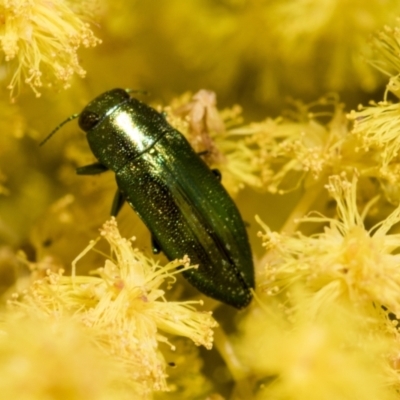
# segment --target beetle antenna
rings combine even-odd
[[[76,118],[79,117],[80,114],[73,114],[64,121],[57,126],[50,134],[39,143],[39,146],[41,146],[45,144],[59,129],[67,123]]]

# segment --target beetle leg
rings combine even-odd
[[[102,173],[108,170],[108,168],[102,164],[98,162],[92,164],[76,168],[76,173],[79,175],[94,175]]]
[[[119,212],[124,204],[126,199],[125,198],[123,194],[117,189],[117,190],[114,197],[111,209],[111,216],[112,216],[116,217]]]
[[[162,251],[161,247],[158,242],[152,234],[151,236],[151,243],[153,254],[158,254]]]
[[[217,179],[220,183],[222,179],[222,175],[221,172],[217,169],[211,169],[211,170],[216,178],[217,178]]]

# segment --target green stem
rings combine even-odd
[[[299,224],[299,220],[305,216],[311,209],[312,206],[320,194],[324,189],[326,181],[325,179],[319,179],[317,183],[309,188],[305,189],[305,191],[302,197],[290,214],[287,219],[285,223],[280,230],[281,232],[289,235],[297,231]]]
[[[235,382],[234,397],[238,399],[248,399],[252,398],[252,392],[251,388],[250,383],[247,378],[248,378],[249,371],[243,365],[237,356],[231,342],[222,329],[219,326],[214,332],[214,342],[216,347],[224,361],[232,376]]]

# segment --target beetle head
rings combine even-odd
[[[42,140],[39,144],[41,146],[45,144],[60,128],[70,121],[79,117],[78,123],[81,129],[86,132],[92,129],[103,119],[117,108],[122,103],[129,100],[130,97],[127,90],[120,89],[114,89],[104,93],[96,98],[86,106],[80,114],[73,114],[61,123]]]
[[[93,129],[104,119],[109,115],[113,113],[120,105],[126,102],[131,98],[127,91],[118,88],[106,92],[100,95],[90,102],[79,115],[78,123],[80,127],[83,131],[88,132]]]

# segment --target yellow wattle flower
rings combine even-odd
[[[118,360],[123,367],[125,379],[135,381],[145,396],[155,391],[168,391],[166,368],[166,363],[159,348],[160,344],[169,344],[168,338],[165,334],[187,337],[193,341],[195,345],[203,345],[208,349],[212,347],[213,329],[217,324],[209,312],[197,311],[194,306],[198,301],[175,302],[166,300],[161,285],[174,283],[176,274],[190,268],[188,259],[172,261],[164,266],[159,265],[132,247],[131,241],[120,236],[115,219],[113,218],[101,228],[101,234],[110,244],[112,258],[105,261],[105,266],[92,271],[92,276],[79,276],[74,273],[70,276],[63,276],[63,271],[55,273],[48,270],[46,278],[34,281],[20,299],[16,298],[11,304],[17,309],[21,309],[30,315],[46,316],[49,320],[67,316],[86,327],[94,342],[110,357]],[[82,254],[86,254],[97,242],[92,242]]]
[[[400,206],[395,209],[387,218],[368,230],[364,227],[363,216],[369,210],[367,205],[363,215],[359,213],[356,202],[357,184],[356,175],[351,182],[340,176],[330,176],[327,188],[337,204],[337,218],[332,218],[317,214],[311,214],[303,218],[299,222],[325,224],[324,231],[307,237],[300,232],[291,235],[280,234],[272,231],[260,221],[265,231],[262,235],[264,245],[268,251],[266,259],[266,266],[259,279],[259,289],[273,296],[286,291],[297,282],[303,282],[314,294],[315,302],[313,307],[317,310],[326,306],[325,302],[349,302],[354,306],[372,313],[371,317],[380,314],[380,306],[400,317],[400,261],[396,251],[400,246],[400,234],[389,234],[390,229],[400,222]]]
[[[10,68],[13,72],[11,80],[8,86],[12,96],[18,93],[21,85],[26,83],[34,91],[36,95],[40,97],[40,89],[43,85],[50,86],[54,85],[64,88],[68,88],[73,74],[84,77],[86,72],[81,66],[77,54],[79,47],[93,47],[100,43],[91,30],[88,23],[84,22],[81,16],[77,15],[67,1],[59,0],[48,2],[40,0],[3,0],[0,6],[0,14],[2,21],[0,25],[0,48],[4,55],[5,61],[10,64]]]

